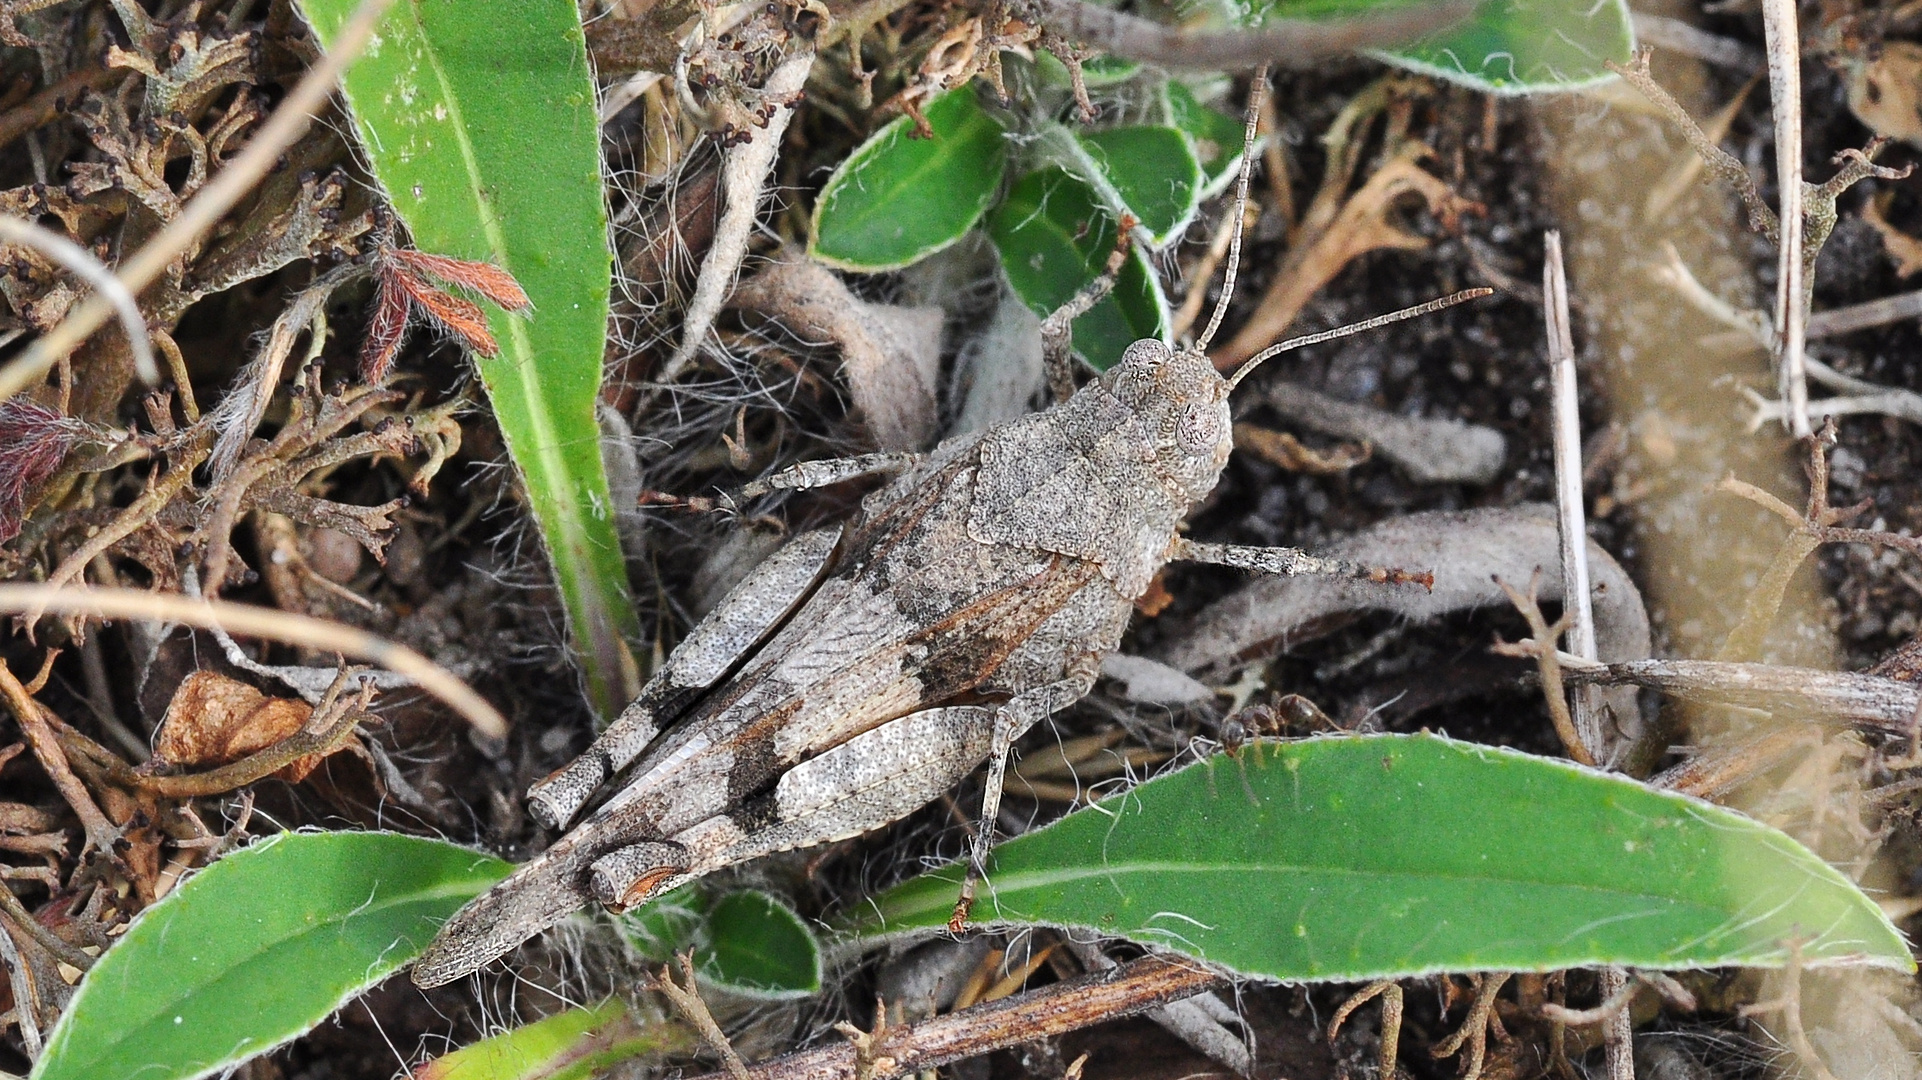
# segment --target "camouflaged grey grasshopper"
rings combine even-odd
[[[1232,450],[1229,392],[1258,364],[1283,351],[1425,313],[1490,291],[1472,290],[1339,330],[1290,340],[1262,352],[1224,379],[1204,353],[1226,311],[1241,243],[1237,228],[1222,298],[1196,345],[1177,351],[1152,338],[1133,343],[1117,366],[1074,391],[1066,328],[1104,292],[1098,283],[1049,319],[1044,330],[1056,403],[1043,412],[944,442],[929,454],[879,454],[796,465],[739,490],[737,499],[893,472],[896,479],[867,497],[850,524],[799,534],[740,582],[673,652],[632,704],[579,758],[531,788],[529,810],[547,828],[566,829],[602,787],[625,771],[623,785],[553,845],[454,916],[412,970],[414,983],[433,987],[472,972],[591,902],[626,910],[693,878],[767,854],[849,838],[904,818],[987,763],[990,768],[967,876],[951,926],[962,927],[992,838],[1009,748],[1026,730],[1090,692],[1104,657],[1118,647],[1135,603],[1164,564],[1184,559],[1270,573],[1346,574],[1390,583],[1426,577],[1318,558],[1298,550],[1198,543],[1179,535],[1180,522],[1215,486]],[[1237,221],[1248,192],[1249,153],[1237,186]],[[1245,137],[1254,145],[1253,103]]]

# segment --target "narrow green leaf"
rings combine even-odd
[[[811,995],[820,989],[822,973],[820,949],[814,934],[799,916],[777,898],[756,890],[742,890],[722,896],[708,912],[708,945],[696,955],[697,968],[704,978],[723,988],[757,996],[786,997]]]
[[[1664,969],[1784,963],[1795,940],[1809,963],[1863,962],[1913,971],[1908,948],[1878,907],[1847,880],[1788,836],[1729,810],[1561,762],[1429,736],[1373,736],[1261,744],[1162,777],[999,847],[974,917],[980,921],[1079,926],[1174,949],[1262,978],[1351,981],[1444,971],[1539,970],[1608,964]],[[957,893],[958,867],[910,880],[860,907],[853,928],[869,935],[943,927]]]
[[[547,546],[585,672],[590,704],[612,717],[632,690],[633,663],[622,640],[637,631],[600,450],[595,404],[600,384],[611,278],[593,81],[577,9],[572,0],[511,0],[482,4],[452,0],[412,0],[391,7],[371,44],[343,81],[370,167],[421,250],[500,265],[516,277],[535,305],[530,319],[490,311],[488,320],[502,352],[478,367]],[[301,0],[325,45],[357,7],[356,0]]]
[[[846,158],[830,177],[814,209],[810,255],[825,263],[847,269],[870,272],[902,268],[959,240],[975,225],[1001,187],[1007,153],[1006,130],[979,106],[974,89],[964,86],[936,98],[923,111],[934,136],[915,139],[912,119],[904,115],[889,123]]]
[[[1078,135],[1076,139],[1088,160],[1126,208],[1147,231],[1156,249],[1177,238],[1192,220],[1199,205],[1205,177],[1193,143],[1184,132],[1172,126],[1132,125]]]
[[[508,863],[444,842],[383,832],[288,833],[256,843],[204,869],[145,912],[84,978],[32,1073],[33,1080],[99,1080],[110,1077],[180,1080],[213,1074],[300,1035],[355,995],[412,960],[454,911],[508,873]]]
[[[1169,122],[1190,136],[1206,179],[1200,198],[1212,198],[1233,182],[1241,162],[1245,128],[1243,120],[1200,103],[1186,84],[1170,79],[1165,86]]]
[[[988,217],[987,229],[999,252],[1003,268],[1017,296],[1043,318],[1097,277],[1114,247],[1117,223],[1086,182],[1057,167],[1047,167],[1024,175]],[[1139,251],[1132,251],[1120,272],[1115,289],[1075,322],[1073,340],[1076,351],[1102,371],[1117,362],[1126,346],[1144,337],[1167,338],[1168,307],[1157,280]]]
[[[589,1080],[618,1063],[645,1056],[673,1054],[692,1049],[699,1040],[684,1024],[671,1021],[647,1021],[635,1016],[618,997],[593,1008],[574,1008],[472,1044],[416,1068],[409,1080]]]

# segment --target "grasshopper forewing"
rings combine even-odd
[[[629,908],[693,878],[773,852],[840,840],[899,820],[988,763],[990,775],[954,927],[960,927],[991,840],[1009,748],[1030,726],[1086,695],[1157,570],[1174,559],[1213,562],[1267,572],[1348,574],[1386,581],[1420,579],[1283,550],[1193,543],[1177,534],[1183,519],[1216,485],[1232,447],[1228,392],[1253,366],[1279,351],[1486,293],[1473,290],[1379,320],[1274,347],[1224,379],[1204,354],[1222,307],[1196,347],[1177,351],[1152,338],[1132,344],[1119,364],[1043,412],[943,443],[927,455],[885,454],[798,465],[742,490],[744,495],[894,473],[845,527],[800,534],[740,583],[679,647],[626,711],[583,755],[530,791],[530,811],[548,827],[565,829],[608,781],[625,772],[624,784],[543,853],[455,915],[412,970],[415,983],[431,987],[468,974],[591,902]]]

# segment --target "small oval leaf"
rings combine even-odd
[[[1153,125],[1130,125],[1076,136],[1081,148],[1127,209],[1148,232],[1156,249],[1177,238],[1192,220],[1200,201],[1205,176],[1190,137],[1176,127]]]
[[[1011,286],[1030,309],[1044,318],[1097,276],[1115,246],[1117,222],[1086,182],[1057,167],[1047,167],[1024,175],[988,218],[987,227]],[[1117,362],[1126,346],[1142,338],[1166,338],[1169,321],[1167,301],[1140,251],[1133,251],[1122,268],[1115,289],[1075,322],[1073,336],[1074,349],[1101,371]]]
[[[808,996],[819,991],[822,977],[821,952],[814,934],[795,912],[777,898],[759,890],[741,890],[720,897],[708,912],[708,942],[696,955],[697,970],[703,978],[726,990],[757,996],[770,997]]]
[[[824,263],[846,269],[870,272],[902,268],[959,240],[979,220],[1001,187],[1007,153],[1005,129],[979,106],[973,88],[964,86],[935,99],[923,110],[933,137],[915,138],[912,117],[898,117],[868,139],[834,170],[814,208],[810,254]]]
[[[1806,963],[1864,962],[1913,971],[1908,948],[1878,906],[1794,839],[1732,811],[1562,762],[1430,736],[1397,735],[1257,744],[1157,779],[997,848],[975,917],[978,921],[1075,926],[1175,949],[1254,976],[1290,980],[1365,980],[1445,971],[1540,970],[1610,964],[1662,969],[1782,964],[1798,939]],[[861,906],[853,928],[868,935],[943,927],[957,894],[960,870],[950,868],[910,880]]]
[[[305,1032],[350,998],[412,960],[456,909],[506,875],[508,863],[444,842],[384,832],[287,833],[255,843],[201,871],[145,912],[87,975],[55,1028],[32,1074],[33,1080],[98,1080],[105,1077],[180,1080],[208,1075],[264,1052]]]

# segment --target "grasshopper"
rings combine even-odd
[[[1112,284],[1112,271],[1043,324],[1054,404],[1045,411],[944,442],[927,454],[884,453],[798,464],[737,490],[730,503],[776,490],[800,490],[892,473],[846,526],[800,533],[745,577],[677,647],[620,717],[576,760],[531,787],[528,809],[543,826],[569,832],[452,918],[411,971],[414,983],[434,987],[471,973],[592,902],[625,911],[691,879],[771,853],[851,838],[904,818],[988,763],[987,787],[951,929],[963,927],[992,840],[1009,749],[1028,729],[1091,691],[1104,657],[1118,647],[1135,603],[1165,563],[1190,560],[1268,573],[1341,574],[1394,583],[1427,577],[1315,557],[1300,550],[1192,542],[1178,532],[1184,517],[1214,489],[1232,450],[1229,392],[1264,360],[1286,350],[1418,315],[1491,291],[1474,289],[1373,320],[1271,346],[1224,379],[1204,353],[1230,301],[1241,237],[1236,228],[1222,296],[1196,345],[1176,351],[1154,338],[1132,343],[1118,365],[1076,390],[1066,328]],[[573,825],[600,789],[625,772],[625,784]],[[1246,200],[1251,152],[1238,179],[1236,221]],[[1246,140],[1253,147],[1255,104],[1250,105]]]

